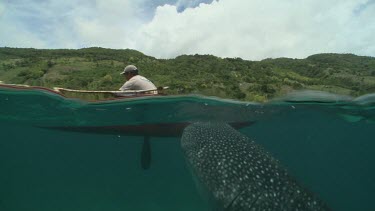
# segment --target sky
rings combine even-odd
[[[25,47],[49,49],[64,48],[74,49],[90,47],[100,47],[118,49],[133,49],[158,58],[172,58],[184,54],[209,54],[221,57],[238,57],[249,60],[258,60],[283,57],[294,58],[305,58],[310,55],[320,53],[350,53],[367,56],[375,56],[375,0],[213,0],[0,0],[0,47]]]

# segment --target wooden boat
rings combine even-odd
[[[79,90],[62,88],[58,87],[54,87],[54,91],[60,93],[66,97],[73,98],[77,98],[87,100],[106,100],[124,98],[146,97],[147,96],[156,96],[165,95],[162,91],[169,88],[167,87],[159,87],[158,89],[142,90],[117,91],[106,91],[84,90]]]
[[[38,86],[33,86],[18,84],[8,84],[0,83],[0,88],[14,89],[19,90],[37,90],[44,91],[60,95],[67,98],[75,98],[84,100],[89,101],[96,101],[111,100],[123,98],[131,98],[151,96],[161,96],[166,94],[162,91],[168,89],[168,87],[158,87],[157,89],[145,90],[140,90],[118,91],[107,91],[85,90],[79,90],[56,87],[52,89],[44,87]]]

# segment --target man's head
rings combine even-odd
[[[138,75],[138,70],[136,66],[132,65],[129,65],[125,67],[123,72],[119,74],[121,74],[124,75],[126,78],[128,80],[133,77],[133,76]]]

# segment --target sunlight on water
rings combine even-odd
[[[8,211],[35,210],[41,211],[60,210],[191,210],[212,210],[213,205],[202,197],[194,180],[186,165],[180,146],[180,137],[182,129],[188,124],[200,121],[215,121],[233,123],[256,122],[242,127],[240,131],[261,145],[283,164],[298,181],[321,198],[334,210],[375,210],[375,206],[372,201],[375,194],[375,170],[373,166],[375,159],[375,131],[375,95],[367,95],[356,99],[319,92],[305,92],[295,93],[265,104],[241,102],[196,96],[176,96],[145,98],[90,103],[74,99],[68,99],[46,91],[26,90],[0,89],[0,210]],[[151,150],[152,154],[150,168],[146,170],[141,168],[141,153],[144,134],[150,136]]]

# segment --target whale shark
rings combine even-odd
[[[181,140],[181,147],[189,167],[193,175],[198,181],[199,185],[210,194],[210,198],[214,200],[215,206],[219,210],[234,211],[256,210],[299,211],[326,211],[331,209],[324,202],[311,192],[297,183],[281,165],[279,161],[274,158],[264,149],[248,137],[242,134],[226,123],[201,122],[189,125],[184,130]]]

